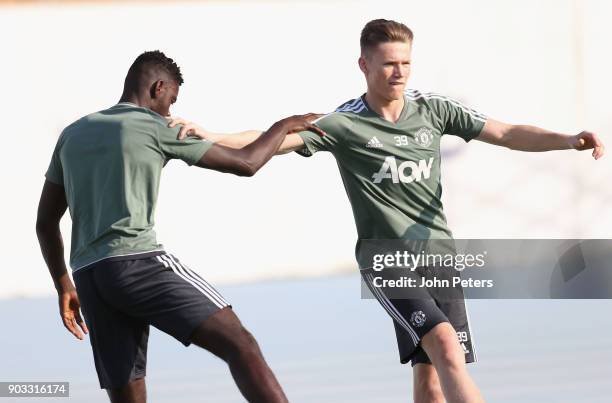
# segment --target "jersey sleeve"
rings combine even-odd
[[[304,142],[304,148],[295,151],[302,156],[309,157],[319,151],[325,151],[334,152],[334,151],[341,139],[342,133],[342,128],[335,114],[328,114],[315,121],[314,124],[322,129],[326,133],[325,137],[310,131],[303,131],[298,133]]]
[[[213,144],[213,142],[192,137],[188,137],[182,140],[178,140],[177,136],[180,129],[179,127],[172,128],[162,127],[158,132],[159,147],[166,160],[175,159],[179,159],[185,162],[189,165],[193,165],[197,163]]]
[[[57,142],[52,155],[50,163],[46,172],[45,176],[47,180],[54,183],[58,185],[64,185],[63,176],[63,170],[61,161],[60,156],[61,142],[60,144],[61,136]]]
[[[469,108],[458,101],[450,98],[440,96],[440,97],[433,100],[442,126],[443,134],[448,134],[457,136],[468,142],[479,135],[486,122],[486,116],[474,110]]]

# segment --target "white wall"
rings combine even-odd
[[[51,282],[38,249],[34,229],[37,202],[52,148],[61,129],[79,116],[107,107],[118,101],[125,72],[135,57],[144,50],[161,49],[180,63],[186,80],[173,113],[195,120],[215,132],[267,127],[281,117],[296,113],[329,111],[366,90],[357,65],[359,31],[368,20],[381,17],[403,21],[415,31],[413,75],[410,86],[459,98],[489,116],[515,123],[528,123],[570,133],[586,128],[598,132],[609,144],[611,124],[608,98],[611,88],[612,58],[609,53],[611,3],[604,1],[436,1],[427,3],[407,0],[396,2],[239,2],[85,5],[0,7],[2,93],[0,103],[4,116],[4,151],[0,160],[3,196],[1,203],[3,267],[0,296],[51,294]],[[332,157],[320,154],[310,159],[290,155],[275,159],[253,179],[243,179],[173,163],[165,170],[157,214],[158,239],[183,260],[214,282],[248,281],[262,278],[322,274],[354,269],[353,252],[355,233],[351,211]],[[449,221],[457,237],[610,237],[612,192],[607,181],[612,165],[610,155],[595,163],[588,153],[560,152],[545,154],[516,153],[475,142],[467,145],[449,138],[444,146],[448,156],[443,164],[444,200]],[[65,218],[62,228],[69,246],[70,220]]]

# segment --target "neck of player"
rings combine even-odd
[[[141,107],[149,108],[150,110],[150,103],[145,100],[142,99],[147,97],[140,97],[137,93],[131,92],[124,92],[121,97],[119,101],[120,103],[123,102],[131,103]]]
[[[399,119],[405,103],[403,96],[398,99],[390,99],[379,96],[372,91],[368,91],[365,96],[367,104],[370,108],[384,119],[395,124]]]

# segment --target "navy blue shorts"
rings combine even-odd
[[[195,272],[183,264],[174,256],[161,251],[114,258],[110,257],[78,270],[73,275],[84,319],[90,332],[89,336],[93,352],[95,365],[101,389],[122,387],[131,381],[145,376],[149,324],[174,337],[186,346],[190,346],[192,333],[204,321],[216,312],[229,305],[219,292]]]

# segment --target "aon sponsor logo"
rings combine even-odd
[[[434,158],[433,157],[426,160],[419,160],[418,162],[410,161],[405,161],[398,165],[394,156],[385,157],[385,160],[378,172],[373,174],[372,177],[374,183],[380,183],[386,179],[391,179],[395,183],[410,183],[414,181],[420,181],[423,179],[429,179],[431,174],[431,170]]]

